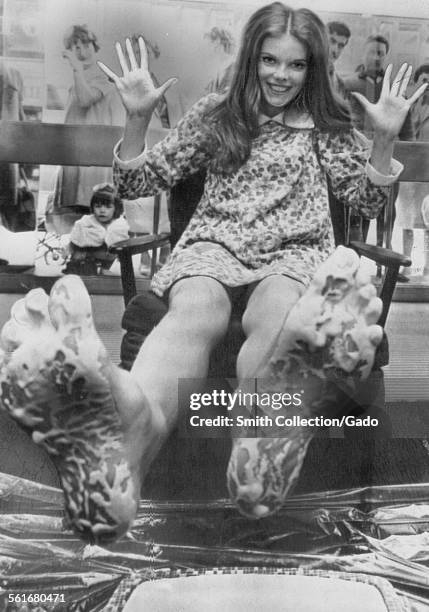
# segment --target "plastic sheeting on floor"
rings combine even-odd
[[[228,500],[206,502],[153,502],[143,499],[132,531],[114,545],[104,548],[88,545],[76,538],[64,523],[61,490],[0,473],[0,609],[8,611],[17,610],[120,611],[137,584],[161,574],[218,567],[296,568],[364,574],[388,579],[399,594],[405,598],[413,611],[429,611],[429,483],[341,490],[291,497],[276,516],[258,521],[250,521],[240,516]],[[60,594],[56,602],[29,602],[29,594]],[[21,601],[9,602],[9,594],[19,594]]]

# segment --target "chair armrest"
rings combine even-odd
[[[351,241],[350,246],[360,255],[365,256],[379,264],[385,266],[386,269],[380,290],[379,295],[383,303],[383,307],[381,315],[377,323],[384,328],[386,322],[397,280],[400,266],[411,266],[411,260],[402,254],[380,247],[359,242]]]
[[[409,267],[412,263],[410,258],[402,254],[398,253],[386,248],[355,241],[351,241],[349,246],[350,246],[360,255],[362,255],[372,260],[381,265],[388,267],[401,267],[399,266]]]
[[[110,252],[118,256],[121,272],[121,280],[125,305],[136,295],[137,291],[132,260],[133,255],[145,252],[151,250],[153,251],[165,245],[170,244],[170,234],[166,232],[158,234],[149,234],[127,239],[113,244],[109,249]],[[152,265],[155,263],[153,259]]]
[[[161,247],[169,243],[171,233],[165,232],[158,234],[147,234],[123,240],[113,244],[109,247],[109,251],[118,256],[122,254],[127,253],[131,256],[135,254],[141,253]]]

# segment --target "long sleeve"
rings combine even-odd
[[[219,96],[212,94],[202,99],[194,105],[178,124],[176,128],[172,129],[163,140],[150,149],[145,149],[141,155],[135,159],[124,162],[119,157],[120,143],[115,147],[113,164],[114,182],[117,188],[119,197],[131,200],[152,195],[167,190],[181,179],[194,173],[207,166],[210,158],[207,142],[208,135],[204,125],[203,114],[218,103]]]
[[[318,145],[320,163],[328,176],[334,196],[345,205],[350,207],[359,214],[368,218],[375,218],[387,202],[389,191],[389,186],[397,180],[403,169],[403,165],[393,159],[389,175],[382,175],[373,168],[369,162],[370,149],[354,131],[331,134],[319,133],[315,135]]]

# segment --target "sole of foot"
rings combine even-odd
[[[376,324],[381,313],[382,303],[368,277],[359,267],[359,258],[355,252],[339,246],[332,256],[318,270],[309,288],[291,311],[272,348],[271,356],[258,372],[257,384],[258,396],[270,396],[278,400],[281,394],[298,395],[301,400],[279,409],[256,407],[274,423],[279,415],[285,418],[320,416],[338,416],[347,413],[344,400],[353,395],[356,383],[367,378],[371,371],[376,349],[383,336],[382,328]],[[254,519],[266,517],[279,510],[298,479],[309,443],[317,431],[317,427],[266,425],[255,432],[258,437],[248,437],[245,431],[234,441],[227,472],[227,483],[231,498],[243,515]]]
[[[0,374],[0,406],[32,435],[33,440],[47,449],[58,471],[65,496],[65,508],[69,525],[81,538],[92,543],[107,544],[127,532],[136,514],[145,455],[142,451],[142,441],[151,429],[151,415],[141,391],[125,373],[112,365],[94,327],[90,299],[83,283],[78,276],[69,275],[56,282],[49,297],[40,289],[32,290],[12,307],[10,320],[6,323],[1,333]]]

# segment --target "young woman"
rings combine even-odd
[[[106,356],[91,325],[90,302],[73,276],[55,286],[48,304],[37,294],[27,298],[28,317],[46,330],[45,316],[48,306],[57,339],[47,350],[55,367],[70,383],[55,392],[76,418],[75,385],[79,384],[80,402],[87,406],[85,419],[74,418],[71,434],[63,424],[60,443],[51,416],[36,424],[36,439],[43,441],[56,458],[65,491],[68,514],[75,529],[84,537],[105,542],[126,530],[135,513],[142,477],[178,418],[177,379],[202,378],[207,374],[209,354],[227,329],[232,301],[238,291],[248,299],[242,323],[247,338],[238,356],[237,375],[240,385],[255,377],[273,378],[275,367],[286,359],[299,340],[318,347],[329,345],[329,353],[336,366],[358,375],[371,367],[371,359],[380,336],[377,299],[358,273],[355,257],[346,250],[324,266],[305,296],[300,300],[316,270],[335,248],[328,207],[327,180],[338,198],[368,217],[375,216],[387,201],[387,186],[397,178],[401,166],[392,161],[393,142],[411,105],[425,90],[421,87],[408,101],[403,97],[412,69],[404,65],[390,84],[392,68],[387,69],[381,97],[375,105],[356,95],[373,121],[375,136],[371,152],[364,151],[353,134],[348,115],[331,91],[328,70],[328,45],[324,25],[314,13],[305,9],[295,11],[277,2],[255,11],[246,26],[229,92],[223,98],[213,94],[198,102],[164,140],[148,151],[144,144],[151,115],[174,78],[156,89],[150,77],[144,43],[141,38],[139,62],[128,39],[125,52],[116,44],[122,77],[100,63],[100,67],[115,83],[128,115],[123,139],[115,150],[114,173],[120,197],[132,199],[169,188],[182,178],[204,167],[207,173],[203,198],[169,260],[153,280],[152,290],[168,297],[169,311],[143,344],[130,374],[107,364]],[[297,475],[313,430],[297,427],[287,438],[235,439],[228,475],[231,494],[244,514],[261,518],[279,507]],[[12,321],[2,335],[9,350],[19,347],[3,367],[3,404],[18,421],[29,414],[16,406],[30,377],[26,368],[30,354],[36,378],[47,358],[38,343],[39,362],[34,357],[34,348],[21,343],[20,331]],[[33,414],[40,415],[47,385],[32,385],[28,402]],[[272,379],[287,391],[288,380]],[[311,414],[311,404],[302,413]]]

